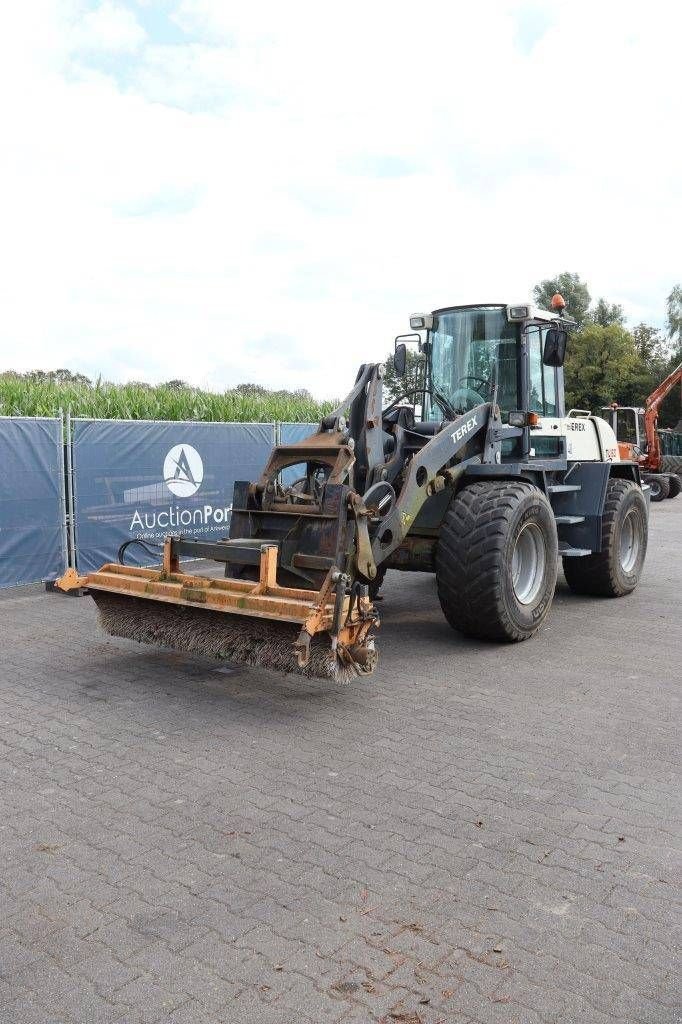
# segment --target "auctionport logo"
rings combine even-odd
[[[207,503],[184,508],[178,504],[168,505],[164,508],[156,505],[164,485],[175,497],[189,499],[198,492],[204,479],[204,464],[199,452],[190,444],[178,444],[171,448],[165,458],[163,466],[163,484],[154,484],[137,489],[132,500],[138,502],[151,501],[154,507],[149,511],[134,509],[128,531],[140,539],[157,539],[166,535],[170,531],[189,529],[193,535],[204,533],[209,534],[226,528],[230,521],[231,506],[216,506]]]
[[[203,480],[204,470],[201,457],[195,448],[187,444],[180,444],[173,447],[166,456],[163,469],[164,481],[170,492],[179,497],[189,497],[195,494],[199,489]]]

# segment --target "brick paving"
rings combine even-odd
[[[150,650],[98,634],[93,602],[23,590],[1,597],[0,734],[0,1021],[7,1024],[316,1024],[613,1023],[669,1024],[682,1020],[678,947],[680,846],[679,727],[682,499],[653,507],[649,567],[639,592],[622,601],[576,599],[561,582],[551,618],[538,637],[520,646],[488,646],[463,640],[451,631],[440,614],[432,577],[388,574],[382,605],[381,666],[373,681],[343,688],[248,670],[231,671],[204,660]]]

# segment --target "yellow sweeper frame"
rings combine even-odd
[[[304,669],[309,661],[311,640],[319,634],[328,634],[331,652],[341,665],[361,675],[370,674],[377,658],[369,631],[379,623],[370,599],[361,593],[346,595],[348,577],[335,568],[330,569],[320,590],[316,591],[280,586],[277,581],[278,548],[276,544],[263,544],[260,549],[259,576],[257,581],[226,577],[217,579],[182,572],[173,550],[173,537],[166,537],[164,544],[162,569],[158,570],[107,563],[95,572],[83,575],[70,567],[55,585],[64,592],[83,589],[128,597],[140,598],[172,605],[294,624],[300,629],[293,643],[299,667]]]

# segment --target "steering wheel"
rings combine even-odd
[[[283,485],[279,480],[275,480],[275,488],[276,500],[294,504],[301,504],[320,503],[322,499],[322,494],[326,480],[326,474],[320,474],[320,468],[313,470],[309,475],[298,478],[288,485]]]
[[[464,385],[464,387],[469,388],[469,386],[467,382],[472,381],[475,386],[471,390],[479,391],[479,387],[483,387],[487,386],[488,382],[487,378],[480,377],[472,375],[467,375],[459,378],[458,387]]]
[[[457,388],[451,397],[451,402],[453,409],[460,410],[464,412],[474,408],[475,406],[484,404],[486,400],[478,391],[469,386],[464,382],[471,381],[481,387],[486,387],[488,382],[485,378],[477,377],[470,374],[459,379]]]

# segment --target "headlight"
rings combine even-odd
[[[421,330],[429,330],[433,328],[433,315],[416,315],[410,317],[410,325],[411,329],[416,331]]]

